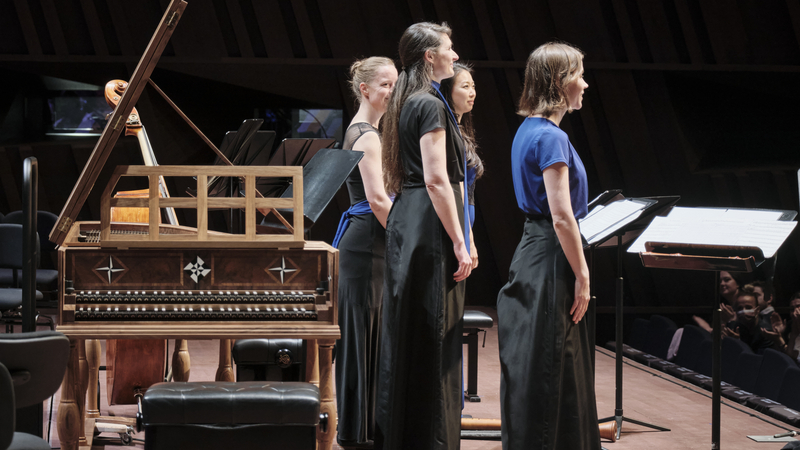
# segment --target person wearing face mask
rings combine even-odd
[[[583,254],[583,243],[577,221],[587,214],[588,185],[584,165],[565,132],[558,127],[567,112],[581,109],[583,92],[589,87],[583,78],[583,52],[565,43],[552,42],[541,46],[531,53],[526,64],[523,92],[519,104],[519,114],[527,116],[516,133],[511,149],[512,177],[518,205],[526,215],[523,235],[511,263],[508,283],[501,289],[497,300],[499,350],[501,366],[501,435],[504,450],[542,449],[555,450],[601,450],[596,407],[589,329],[584,316],[590,301],[589,271]]]
[[[387,191],[397,194],[387,220],[383,322],[376,414],[375,448],[392,449],[456,449],[460,447],[461,357],[464,297],[464,280],[470,275],[472,267],[460,185],[464,178],[466,163],[463,144],[455,117],[439,91],[440,81],[453,76],[453,63],[459,58],[452,48],[451,31],[445,24],[416,23],[404,32],[399,43],[399,56],[403,67],[389,103],[383,127],[383,167]]]
[[[476,96],[476,88],[472,75],[473,71],[471,67],[461,63],[454,63],[454,74],[452,78],[444,79],[441,84],[441,90],[452,109],[458,122],[464,142],[467,158],[466,188],[468,192],[468,203],[470,234],[475,220],[475,202],[474,197],[475,181],[483,175],[484,169],[483,162],[477,153],[477,144],[471,114]],[[473,270],[478,267],[478,254],[474,245],[470,251],[473,262]]]
[[[393,60],[385,57],[372,57],[357,61],[350,68],[350,85],[359,107],[344,135],[343,148],[365,152],[363,157],[346,181],[352,207],[342,217],[334,244],[339,250],[338,314],[341,338],[337,343],[336,386],[338,424],[337,439],[343,448],[372,448],[374,432],[375,393],[380,337],[381,313],[383,291],[386,218],[391,207],[391,201],[384,188],[381,159],[381,142],[378,127],[398,76]]]

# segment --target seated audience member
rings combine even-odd
[[[733,307],[734,312],[734,319],[725,323],[722,330],[724,335],[730,337],[738,338],[749,344],[753,336],[753,331],[756,329],[757,303],[756,295],[750,286],[745,289],[740,289]]]
[[[789,320],[783,321],[777,313],[771,314],[771,329],[761,328],[761,332],[766,338],[770,339],[774,348],[785,353],[793,359],[800,365],[800,292],[795,293],[790,301],[790,309]]]
[[[780,315],[774,309],[772,305],[773,297],[771,285],[763,281],[756,281],[743,287],[743,291],[752,291],[756,297],[756,307],[755,326],[752,332],[752,338],[749,343],[754,352],[761,354],[767,348],[772,348],[779,351],[783,351],[783,344],[777,341],[769,333],[774,332],[772,323],[775,321],[781,322]]]
[[[722,311],[721,316],[721,323],[724,325],[734,320],[736,315],[734,309],[741,286],[744,286],[744,279],[740,273],[734,272],[720,271],[720,283],[719,290],[721,299],[720,307]],[[698,316],[693,316],[693,319],[697,325],[710,333],[713,327],[704,319]]]

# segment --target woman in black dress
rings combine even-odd
[[[464,143],[467,160],[467,168],[466,183],[468,194],[469,225],[471,231],[475,220],[475,181],[483,175],[484,169],[483,162],[477,152],[478,147],[475,135],[471,113],[477,93],[475,83],[472,76],[473,70],[471,66],[460,63],[454,63],[454,77],[443,80],[441,84],[441,91],[456,117]],[[474,247],[469,250],[473,261],[473,270],[477,268],[478,260],[477,252]],[[472,234],[469,240],[473,241]]]
[[[377,373],[384,275],[385,224],[392,203],[385,191],[382,175],[381,146],[378,126],[386,107],[398,75],[393,60],[383,57],[372,57],[355,62],[351,67],[351,88],[360,106],[344,136],[343,148],[364,152],[363,158],[347,179],[351,208],[343,215],[340,230],[333,245],[339,249],[339,266],[338,309],[341,338],[337,343],[336,386],[338,425],[337,438],[340,445],[346,448],[372,448],[374,438],[375,382]]]
[[[430,23],[418,23],[405,30],[399,44],[399,55],[403,66],[386,114],[383,133],[384,175],[388,191],[397,194],[387,221],[387,231],[383,323],[376,414],[376,449],[458,449],[460,440],[461,368],[464,280],[470,275],[472,263],[465,238],[462,193],[459,184],[464,178],[464,149],[455,119],[438,90],[440,80],[453,76],[453,63],[458,58],[452,47],[449,27]]]
[[[589,86],[583,79],[582,52],[563,43],[550,43],[537,48],[528,59],[519,111],[527,117],[516,133],[511,152],[513,182],[519,207],[527,215],[523,235],[512,260],[508,282],[498,294],[498,333],[501,367],[501,392],[502,438],[504,450],[600,450],[600,442],[595,399],[591,341],[586,320],[582,320],[589,303],[589,273],[583,252],[582,240],[577,221],[587,214],[587,182],[585,169],[578,154],[559,125],[565,114],[581,108],[583,91]]]

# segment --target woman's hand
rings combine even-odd
[[[736,318],[736,313],[733,308],[733,307],[725,303],[720,303],[720,310],[721,310],[720,314],[721,322],[723,325],[728,323]]]
[[[588,309],[588,305],[590,300],[590,288],[588,280],[584,281],[576,278],[574,290],[574,301],[569,313],[572,315],[572,319],[575,324],[579,323]]]
[[[454,280],[457,282],[464,280],[471,274],[472,268],[472,260],[468,251],[467,251],[464,241],[459,243],[454,244],[454,252],[459,264],[458,270],[454,274]]]
[[[478,266],[478,252],[474,240],[472,240],[470,246],[470,254],[472,261],[472,265],[471,269],[473,270],[477,268]]]
[[[777,312],[773,312],[770,317],[771,325],[773,330],[779,334],[783,334],[786,328],[786,324],[785,323]]]

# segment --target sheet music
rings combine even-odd
[[[642,213],[652,202],[648,202],[634,199],[621,199],[604,206],[600,205],[595,208],[584,218],[579,223],[580,231],[589,244],[596,243],[609,236],[623,226],[636,220]]]
[[[674,207],[671,211],[668,217],[675,219],[715,219],[732,220],[755,221],[777,221],[782,215],[782,211],[739,209],[711,208]]]
[[[638,253],[646,251],[644,242],[664,242],[675,243],[759,247],[767,258],[774,256],[778,249],[796,226],[797,222],[772,220],[744,220],[741,214],[726,215],[722,214],[710,214],[706,211],[700,211],[696,217],[682,210],[676,219],[671,213],[668,217],[655,217],[651,224],[628,249],[628,253]],[[758,218],[767,217],[767,214],[754,214]]]

